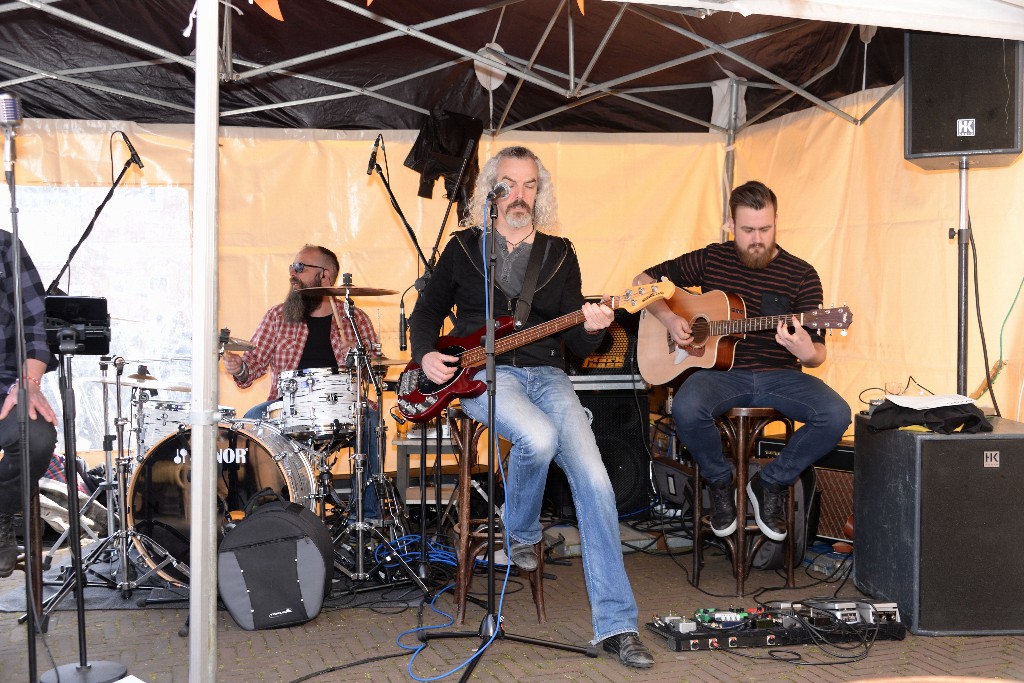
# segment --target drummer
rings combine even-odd
[[[347,353],[358,345],[349,320],[344,320],[340,329],[334,316],[330,297],[303,296],[301,289],[332,286],[339,275],[338,257],[326,247],[307,244],[296,255],[289,267],[289,290],[283,303],[275,305],[266,312],[251,340],[255,348],[240,355],[230,352],[224,353],[224,366],[239,388],[246,388],[269,371],[271,380],[268,400],[252,407],[244,416],[250,419],[263,419],[268,406],[279,398],[278,379],[282,372],[314,368],[344,369]],[[367,477],[377,470],[377,436],[375,427],[379,418],[375,409],[370,405],[365,413],[363,429],[363,446],[367,455],[366,468]],[[379,339],[368,316],[361,310],[352,305],[351,312],[361,340],[367,349],[379,349]],[[373,486],[367,486],[363,509],[365,519],[380,519],[379,503]]]

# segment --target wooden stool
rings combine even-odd
[[[793,432],[793,421],[772,408],[750,407],[732,409],[715,420],[722,435],[725,455],[735,463],[736,511],[738,523],[735,533],[721,539],[728,549],[732,562],[732,570],[736,580],[737,596],[743,596],[745,579],[749,574],[755,554],[768,539],[752,519],[747,521],[748,501],[747,497],[748,469],[751,462],[765,466],[773,459],[756,457],[755,452],[757,440],[767,426],[780,421],[785,425],[785,442],[789,441]],[[702,513],[702,483],[699,467],[694,464],[694,547],[693,586],[698,585],[703,559],[703,538],[708,534],[713,534],[710,523],[710,515]],[[786,587],[794,587],[793,563],[795,526],[794,501],[794,484],[789,485],[786,514],[787,534],[785,541]]]
[[[457,407],[448,407],[447,415],[453,447],[459,463],[459,479],[448,506],[449,512],[458,507],[455,528],[457,539],[457,573],[455,597],[458,611],[458,624],[464,624],[467,599],[477,557],[486,554],[488,534],[486,518],[473,518],[470,511],[472,473],[478,464],[478,440],[487,427],[468,416]],[[543,575],[544,561],[543,542],[536,544],[538,564],[537,569],[528,573],[539,623],[544,623],[546,619],[543,596]],[[502,529],[495,529],[496,548],[504,546],[504,534]]]

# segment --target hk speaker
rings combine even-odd
[[[649,416],[648,397],[646,392],[620,391],[579,391],[578,395],[583,406],[592,417],[592,428],[615,494],[617,511],[620,515],[630,515],[646,510],[651,501],[650,460],[646,447]],[[567,480],[561,469],[553,464],[550,469],[545,494],[546,504],[556,517],[564,519],[575,519],[575,513]]]
[[[1022,150],[1022,102],[1021,81],[1022,49],[1020,41],[907,31],[905,39],[905,158],[925,169],[957,167],[959,157],[968,156],[970,166],[998,166],[1010,164]]]
[[[856,587],[873,597],[896,602],[911,632],[922,635],[1024,634],[1024,571],[1020,496],[1024,486],[1024,423],[994,417],[992,433],[943,435],[895,429],[873,432],[867,426],[867,417],[858,415],[855,430],[854,574]]]

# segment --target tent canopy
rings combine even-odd
[[[867,88],[895,84],[902,76],[902,29],[886,27],[862,34],[855,25],[808,18],[741,14],[716,8],[744,3],[674,3],[691,7],[575,0],[502,0],[483,6],[472,0],[425,3],[418,0],[376,0],[369,8],[363,0],[278,0],[283,22],[261,9],[274,3],[247,4],[240,0],[222,8],[222,50],[232,58],[222,60],[221,125],[372,130],[418,129],[430,110],[443,109],[477,117],[492,131],[625,132],[694,132],[712,130],[712,82],[733,78],[747,84],[746,104],[751,117],[772,117]],[[23,95],[25,116],[41,118],[106,119],[191,124],[194,116],[195,36],[191,28],[192,0],[139,3],[135,0],[21,0],[0,5],[0,88]],[[855,21],[857,16],[844,11],[842,20]],[[1009,7],[1021,20],[1024,9]]]

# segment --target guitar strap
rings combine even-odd
[[[541,266],[549,246],[547,235],[538,231],[535,236],[521,291],[518,298],[514,318],[514,327],[517,331],[524,326],[532,307],[532,302]]]

